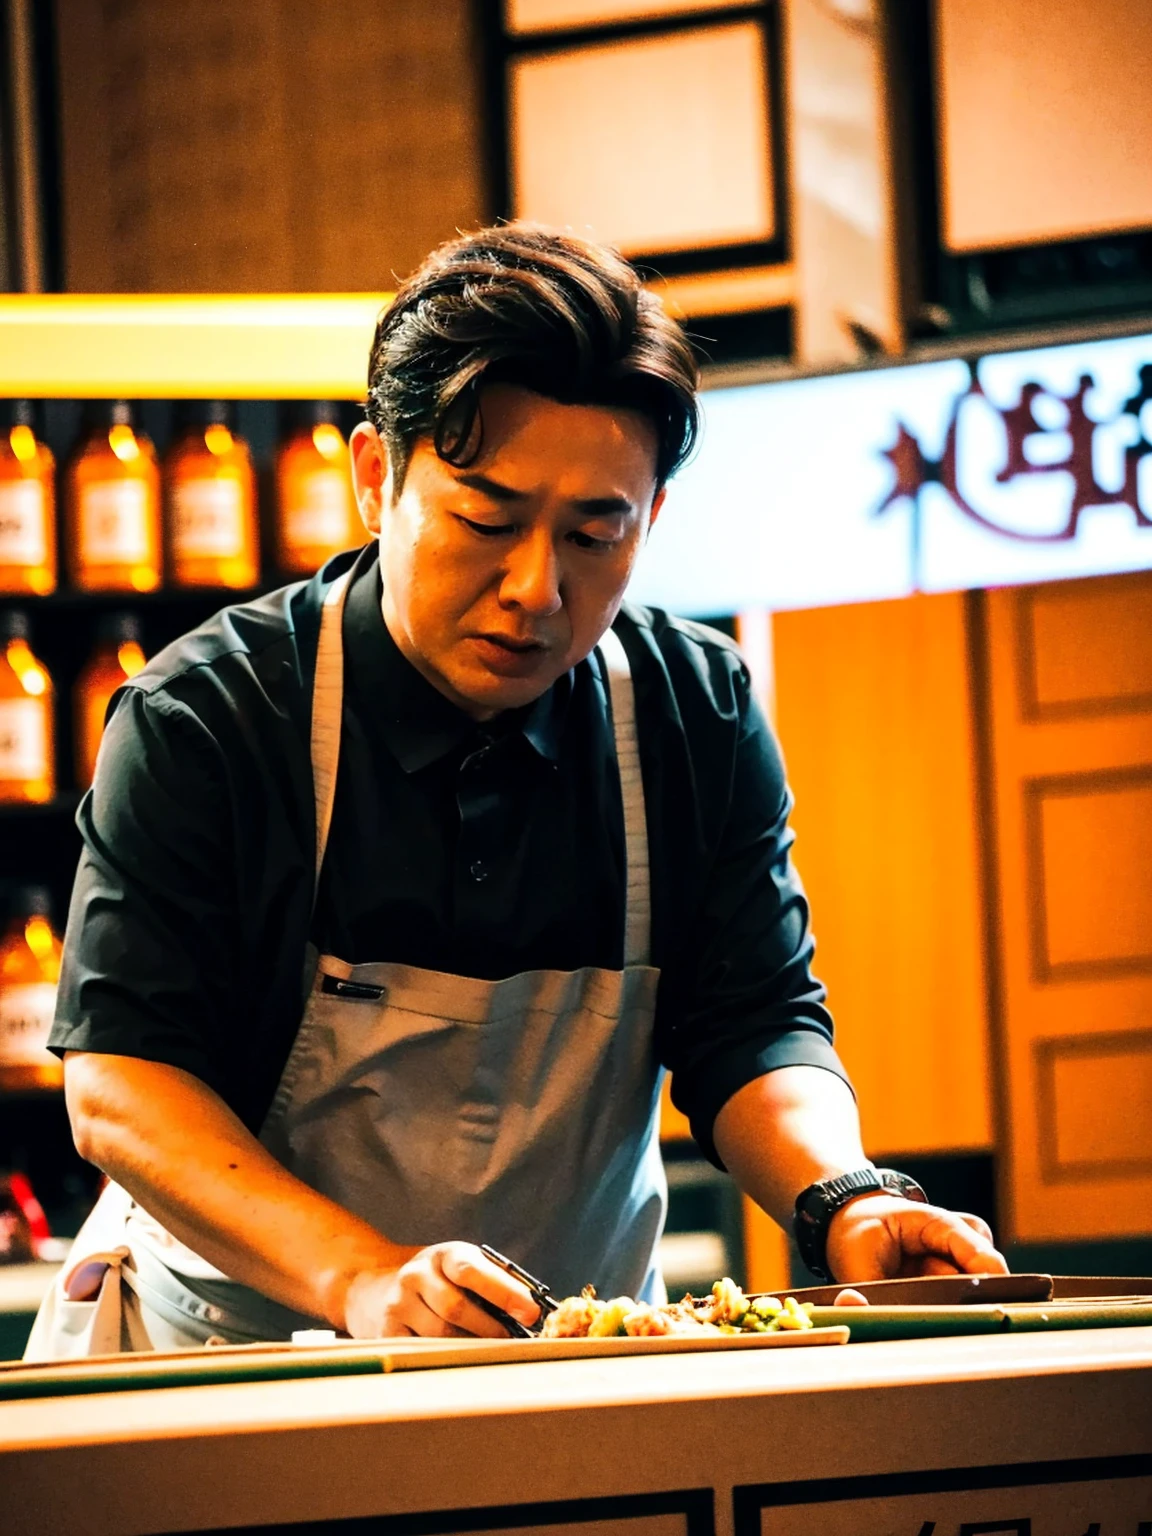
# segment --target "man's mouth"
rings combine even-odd
[[[543,643],[530,638],[526,639],[507,635],[490,633],[478,635],[476,638],[500,647],[514,654],[528,654],[546,649]]]
[[[534,676],[550,647],[533,639],[499,633],[473,635],[472,643],[484,667],[490,672],[509,678]]]

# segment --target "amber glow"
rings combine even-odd
[[[56,584],[55,462],[49,447],[38,440],[30,426],[19,422],[0,437],[0,500],[12,494],[12,486],[18,486],[18,517],[28,538],[19,540],[20,550],[14,557],[9,545],[9,555],[0,558],[0,593],[6,596],[24,593],[44,595],[54,591]]]
[[[66,509],[66,548],[74,586],[86,591],[117,590],[152,591],[159,585],[161,566],[161,524],[159,502],[159,475],[154,448],[146,434],[134,431],[128,423],[119,423],[109,429],[95,431],[80,444],[65,473]]]
[[[37,914],[25,918],[16,917],[0,937],[0,984],[17,986],[23,984],[54,983],[58,981],[62,946],[60,939],[45,916]],[[4,1066],[5,1086],[15,1086],[9,1074],[21,1070],[31,1073],[29,1085],[46,1086],[60,1077],[46,1079],[41,1076],[45,1066],[51,1071],[60,1065],[48,1062],[41,1066],[18,1068]]]
[[[77,787],[85,788],[92,782],[109,702],[116,690],[144,666],[146,658],[140,645],[135,640],[107,641],[98,645],[77,680],[73,697],[74,717],[74,757]]]
[[[312,440],[315,447],[322,456],[330,460],[339,460],[346,452],[345,440],[338,427],[331,423],[320,423],[315,426],[312,433]]]
[[[0,699],[8,701],[35,700],[31,719],[25,710],[25,724],[34,734],[25,745],[31,749],[32,759],[28,766],[35,765],[31,776],[0,778],[0,803],[47,803],[55,794],[55,777],[53,759],[52,681],[47,671],[33,654],[25,640],[14,636],[0,651]],[[21,923],[15,931],[21,940],[20,949],[24,950]]]
[[[334,553],[363,541],[349,474],[347,444],[338,427],[333,422],[319,422],[312,426],[301,425],[281,446],[276,461],[276,555],[278,568],[286,574],[309,575]]]
[[[129,462],[139,457],[140,449],[132,428],[126,425],[117,424],[111,427],[108,436],[109,445],[113,453],[123,462]]]
[[[130,678],[135,675],[144,667],[146,658],[140,645],[132,640],[120,645],[117,652],[117,659],[126,676]]]
[[[9,664],[19,679],[25,692],[33,696],[43,696],[48,685],[48,677],[45,671],[33,655],[26,642],[21,639],[14,639],[9,642],[6,653]]]
[[[165,461],[171,535],[171,582],[178,587],[219,586],[241,589],[256,585],[259,575],[259,540],[254,469],[247,443],[219,421],[188,432],[169,448]]]
[[[37,457],[38,447],[34,434],[28,426],[22,424],[18,424],[11,429],[9,436],[9,441],[13,453],[18,460],[23,463],[34,463]]]
[[[53,956],[55,941],[51,926],[43,916],[32,916],[26,923],[24,931],[26,944],[41,963]]]

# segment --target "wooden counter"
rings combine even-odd
[[[632,1536],[964,1536],[977,1531],[1046,1536],[1152,1536],[1152,1327],[791,1350],[493,1366],[325,1380],[185,1388],[0,1404],[0,1525],[7,1536],[141,1536],[145,1533],[288,1527],[354,1533],[513,1531]]]

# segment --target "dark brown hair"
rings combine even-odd
[[[663,484],[689,457],[698,434],[697,367],[687,338],[623,258],[603,246],[542,226],[513,222],[469,234],[438,247],[403,285],[377,324],[369,365],[367,414],[387,445],[399,488],[416,440],[430,436],[439,456],[457,467],[474,461],[482,445],[480,390],[487,383],[515,383],[559,402],[633,409],[650,420],[657,435],[656,483]]]

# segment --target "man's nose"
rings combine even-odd
[[[501,602],[507,606],[516,606],[536,616],[546,617],[556,612],[562,606],[559,562],[552,538],[543,530],[517,541],[509,553],[500,590]]]

